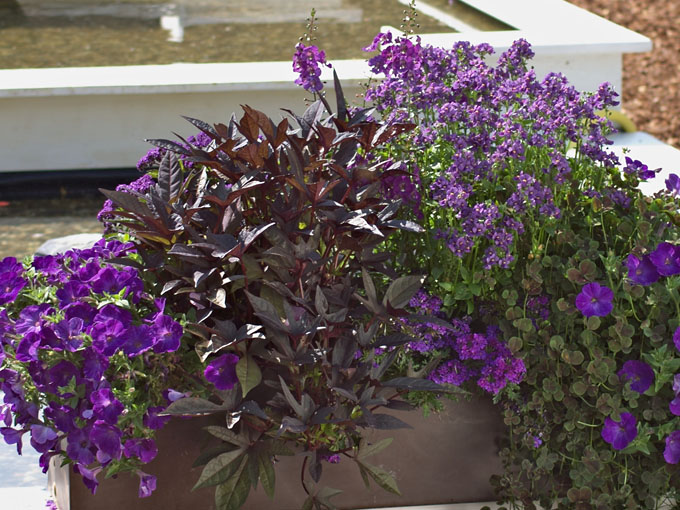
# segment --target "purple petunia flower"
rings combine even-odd
[[[628,278],[634,282],[641,285],[646,286],[650,285],[656,282],[660,277],[659,273],[647,254],[641,260],[631,253],[627,259],[626,264],[628,271]]]
[[[126,339],[122,347],[123,352],[130,357],[135,357],[149,350],[153,347],[154,339],[151,327],[147,325],[143,324],[138,326],[132,325],[126,329]]]
[[[654,371],[649,365],[644,362],[637,360],[630,360],[625,362],[622,368],[618,373],[619,378],[630,381],[630,388],[635,391],[641,394],[645,392],[650,387],[654,380]]]
[[[93,446],[86,432],[81,429],[75,429],[70,432],[67,437],[67,447],[66,452],[69,458],[82,465],[86,466],[94,462],[95,458],[93,451]]]
[[[117,428],[112,426],[101,420],[97,420],[90,431],[90,438],[92,442],[98,449],[96,456],[98,461],[102,463],[106,463],[112,459],[120,459],[122,452],[121,438],[122,432]]]
[[[158,450],[155,442],[151,439],[135,438],[125,441],[123,452],[126,458],[135,457],[140,459],[144,463],[150,462],[156,457]]]
[[[676,396],[669,404],[669,409],[672,414],[676,416],[680,416],[680,396],[676,395]]]
[[[0,433],[3,437],[4,441],[8,444],[17,444],[17,452],[20,456],[22,453],[22,436],[27,431],[21,430],[17,430],[10,427],[0,427]]]
[[[222,355],[214,360],[205,368],[204,373],[206,380],[214,384],[217,389],[224,390],[232,389],[238,380],[235,369],[239,360],[238,356],[234,354],[229,353]]]
[[[635,418],[632,414],[624,412],[620,416],[620,421],[615,421],[608,417],[605,420],[605,424],[601,432],[601,436],[607,443],[611,444],[614,449],[619,450],[623,449],[634,440],[637,435],[637,423]]]
[[[675,331],[673,337],[673,341],[675,346],[678,351],[680,351],[680,325]]]
[[[155,476],[145,473],[141,471],[136,472],[140,477],[140,482],[138,496],[141,498],[149,497],[156,488],[157,480]]]
[[[582,313],[585,317],[598,316],[602,317],[607,315],[612,311],[613,307],[612,301],[614,296],[612,290],[595,282],[584,285],[580,292],[577,296],[575,302],[576,306]]]
[[[148,428],[155,430],[161,429],[171,418],[171,416],[159,416],[159,412],[160,413],[166,409],[160,406],[157,406],[148,408],[146,413],[143,418],[143,425]]]
[[[680,460],[680,430],[676,430],[667,436],[665,441],[666,445],[664,452],[664,458],[667,463],[672,464],[677,464]]]
[[[659,274],[665,276],[672,276],[680,273],[680,254],[678,249],[676,246],[666,242],[661,242],[653,252],[649,254],[649,258],[654,265]]]
[[[183,332],[182,326],[168,315],[158,314],[154,320],[152,327],[153,335],[156,340],[153,346],[154,353],[175,352],[180,346],[180,342]]]
[[[88,469],[82,464],[75,464],[73,467],[73,471],[80,474],[85,485],[90,490],[92,494],[95,494],[98,486],[98,482],[96,477],[101,470],[99,467],[92,470]]]
[[[108,388],[102,388],[90,394],[89,400],[93,405],[92,411],[96,417],[111,425],[116,425],[118,421],[118,418],[125,408],[119,400],[115,398],[112,391]]]
[[[16,274],[11,273],[0,273],[0,306],[13,301],[14,301],[19,293],[27,284],[26,280]]]

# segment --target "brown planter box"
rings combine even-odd
[[[498,440],[504,432],[504,427],[498,410],[487,400],[469,402],[446,402],[446,412],[424,418],[419,410],[397,415],[415,428],[389,431],[367,430],[367,440],[374,441],[393,436],[394,440],[388,448],[370,458],[371,463],[382,467],[395,474],[401,493],[401,497],[386,492],[372,482],[372,490],[366,489],[355,463],[344,459],[337,465],[325,464],[320,484],[344,491],[332,501],[340,508],[349,509],[487,501],[495,499],[488,481],[492,474],[501,472],[502,468],[498,455]],[[60,468],[56,463],[50,467],[49,484],[60,510],[215,510],[213,487],[190,492],[200,473],[201,468],[191,469],[194,460],[210,440],[209,435],[200,429],[208,420],[177,420],[168,424],[158,435],[159,454],[155,460],[145,467],[145,471],[158,477],[158,487],[151,497],[140,500],[137,496],[139,478],[134,475],[122,475],[116,479],[101,480],[96,495],[91,495],[77,475],[69,478],[68,467]],[[268,498],[261,487],[251,492],[243,510],[258,510],[269,508],[280,510],[299,510],[305,497],[300,481],[301,457],[284,457],[276,464],[276,487],[274,503]]]

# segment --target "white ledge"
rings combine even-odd
[[[273,90],[296,90],[300,88],[293,82],[298,76],[292,71],[292,62],[251,62],[247,63],[178,63],[165,65],[115,66],[0,70],[0,97],[25,97],[48,96],[143,94]],[[350,83],[366,80],[369,75],[367,63],[361,60],[340,60],[332,63],[345,82]],[[323,73],[323,79],[332,79],[332,70]]]
[[[245,63],[180,63],[165,65],[122,66],[114,67],[85,67],[0,70],[0,98],[96,95],[150,94],[245,91],[294,90],[296,75],[293,71],[291,62],[249,62]],[[523,38],[530,42],[537,56],[574,55],[611,55],[652,50],[652,43],[648,38],[608,21],[562,0],[466,0],[467,4],[517,28],[517,30],[482,32],[477,31],[421,35],[423,42],[436,46],[449,47],[456,41],[467,40],[475,44],[486,42],[492,45],[498,53],[507,50],[516,39]],[[344,84],[357,85],[371,76],[365,60],[340,60],[332,62]],[[321,79],[332,80],[332,71],[323,67]]]

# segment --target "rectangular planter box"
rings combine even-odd
[[[366,489],[355,463],[345,458],[338,465],[325,464],[320,485],[344,490],[333,502],[343,509],[358,509],[484,501],[494,500],[488,477],[501,472],[502,468],[498,454],[498,442],[505,431],[498,409],[489,401],[447,402],[445,412],[424,418],[420,411],[398,414],[399,418],[412,425],[413,429],[386,431],[368,431],[367,440],[376,441],[390,436],[395,439],[387,449],[372,457],[370,462],[394,473],[402,493],[401,497],[388,493],[374,484],[371,491]],[[190,492],[200,473],[200,468],[192,469],[192,464],[200,452],[210,441],[210,436],[200,428],[215,420],[210,418],[176,420],[169,423],[158,435],[159,455],[144,471],[158,476],[158,487],[151,497],[142,499],[137,498],[138,480],[136,476],[122,475],[116,479],[101,479],[96,495],[91,495],[77,475],[70,477],[68,469],[54,462],[49,471],[49,487],[60,510],[182,510],[190,509],[215,510],[213,487]],[[282,457],[276,465],[276,489],[274,502],[268,498],[261,487],[251,493],[243,510],[299,510],[306,497],[300,483],[301,457]]]

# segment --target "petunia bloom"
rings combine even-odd
[[[155,476],[139,471],[137,472],[140,477],[140,482],[138,494],[139,498],[149,497],[156,488],[157,480]]]
[[[238,356],[230,353],[220,356],[209,363],[204,372],[206,380],[214,384],[217,389],[226,390],[233,388],[237,381],[237,377],[235,367],[239,360]]]
[[[677,464],[680,460],[680,430],[676,430],[667,436],[665,441],[666,445],[664,452],[664,458],[668,464]]]
[[[665,242],[661,242],[653,252],[649,254],[649,258],[656,268],[660,275],[667,276],[672,276],[680,273],[680,254],[678,249],[675,245]]]
[[[612,311],[613,307],[612,301],[614,296],[612,290],[595,282],[584,285],[580,292],[577,296],[575,302],[576,306],[582,313],[585,317],[596,316],[606,316]]]
[[[673,341],[675,346],[678,351],[680,351],[680,327],[677,327],[675,331],[673,337]]]
[[[635,255],[630,254],[627,259],[626,264],[628,271],[628,278],[639,285],[647,286],[656,282],[661,277],[655,266],[650,259],[648,255],[644,256],[642,259],[638,259]]]
[[[637,435],[637,423],[635,418],[632,414],[623,412],[620,416],[620,421],[615,421],[608,417],[605,420],[605,424],[601,432],[602,438],[616,450],[621,450],[625,448],[634,440]]]
[[[622,379],[630,381],[630,388],[635,391],[641,394],[645,392],[650,387],[654,380],[654,371],[649,365],[642,361],[636,360],[630,360],[625,362],[622,368],[618,373],[618,376]]]

